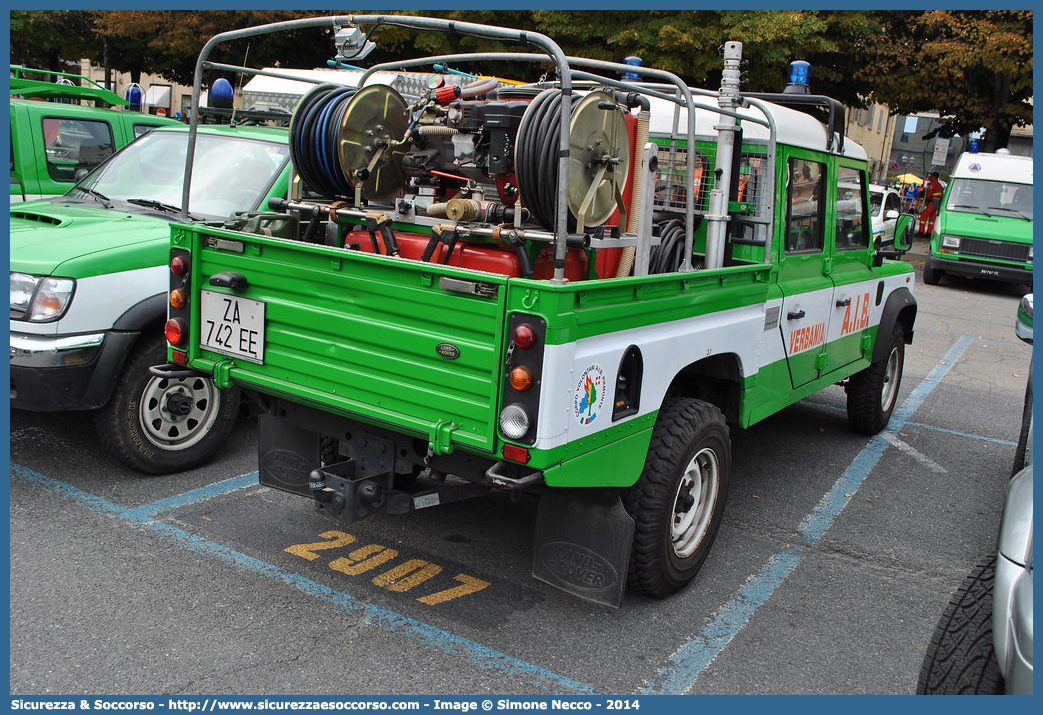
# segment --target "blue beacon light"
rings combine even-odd
[[[208,95],[208,103],[211,107],[231,109],[233,103],[234,93],[231,83],[226,78],[219,78],[214,81]]]
[[[126,87],[124,91],[124,99],[130,103],[132,110],[141,111],[141,107],[143,100],[143,91],[139,84],[133,83]]]
[[[810,63],[802,60],[798,60],[790,63],[789,74],[789,83],[786,89],[787,93],[810,93]]]
[[[642,59],[636,56],[629,56],[624,59],[625,64],[635,67],[642,67],[643,63]],[[625,81],[640,81],[641,77],[639,74],[632,72],[623,72],[620,78]]]

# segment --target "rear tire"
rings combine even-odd
[[[922,279],[925,284],[933,286],[938,285],[943,273],[933,265],[929,257],[925,262],[922,274]]]
[[[979,563],[963,582],[946,607],[931,637],[919,677],[917,694],[1001,694],[1005,687],[994,650],[992,628],[993,596],[996,556],[992,555]]]
[[[180,378],[159,378],[149,374],[149,367],[166,362],[166,342],[160,339],[149,339],[138,345],[125,362],[109,403],[95,414],[95,425],[102,446],[118,461],[146,474],[166,474],[189,469],[208,461],[221,446],[234,426],[238,415],[240,396],[238,389],[218,390],[212,380],[202,377]]]
[[[652,597],[663,598],[675,592],[692,580],[705,560],[722,520],[729,485],[730,465],[730,442],[728,428],[717,406],[697,399],[671,398],[662,406],[654,428],[643,472],[637,482],[623,492],[623,505],[636,523],[628,572],[628,586]]]
[[[889,339],[889,346],[884,356],[860,372],[851,377],[846,385],[849,428],[853,431],[868,435],[878,434],[887,424],[896,404],[904,366],[904,352],[905,346],[902,328],[897,322],[893,327]]]

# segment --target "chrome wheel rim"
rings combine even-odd
[[[896,398],[899,384],[899,372],[900,368],[899,355],[899,351],[896,346],[891,352],[884,372],[882,389],[881,394],[881,410],[886,413],[892,406]]]
[[[675,495],[671,531],[672,548],[677,557],[684,558],[691,556],[700,545],[707,532],[713,513],[719,489],[720,471],[719,463],[716,453],[711,449],[705,448],[696,453],[683,472]]]
[[[221,403],[220,393],[211,380],[200,377],[191,377],[174,379],[152,377],[143,392],[138,411],[140,423],[148,440],[158,447],[168,451],[184,450],[200,442],[210,431],[217,419]]]

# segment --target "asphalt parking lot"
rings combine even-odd
[[[308,501],[256,485],[256,421],[243,418],[221,458],[202,468],[166,477],[142,477],[110,461],[97,446],[89,416],[11,413],[11,694],[449,694],[485,693],[912,694],[930,634],[948,598],[981,554],[993,548],[1019,425],[1032,349],[1014,337],[1013,322],[1022,287],[949,279],[938,287],[916,285],[919,308],[914,344],[908,347],[898,408],[887,431],[871,439],[847,432],[843,389],[828,389],[732,437],[734,460],[729,510],[708,561],[690,587],[663,602],[628,593],[618,611],[581,602],[529,577],[536,502],[498,494],[402,516],[380,516],[347,526],[313,509]]]

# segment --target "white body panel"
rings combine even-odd
[[[910,276],[905,274],[822,289],[741,308],[586,338],[563,345],[547,345],[535,449],[551,449],[658,410],[673,379],[684,367],[712,355],[731,353],[738,355],[742,379],[757,373],[760,368],[784,360],[794,332],[813,324],[821,324],[825,339],[795,346],[795,354],[818,348],[840,338],[879,325],[888,296],[899,287],[913,288]],[[611,421],[612,396],[621,359],[630,345],[640,346],[644,368],[639,412],[616,422]],[[583,398],[584,374],[603,376],[595,418],[585,425],[577,409]],[[805,309],[808,317],[801,321],[787,321],[786,310]],[[880,304],[875,303],[879,282],[885,282]],[[836,307],[835,301],[851,298],[850,306]],[[767,318],[775,312],[777,319]]]
[[[1031,157],[1025,157],[1007,154],[983,153],[962,153],[950,178],[956,179],[960,178],[1033,184],[1033,161]]]
[[[38,335],[65,335],[110,330],[117,319],[137,303],[157,294],[166,292],[168,269],[166,265],[158,266],[78,279],[72,301],[63,317],[57,321],[48,323],[33,323],[26,321],[10,320],[10,332]]]

